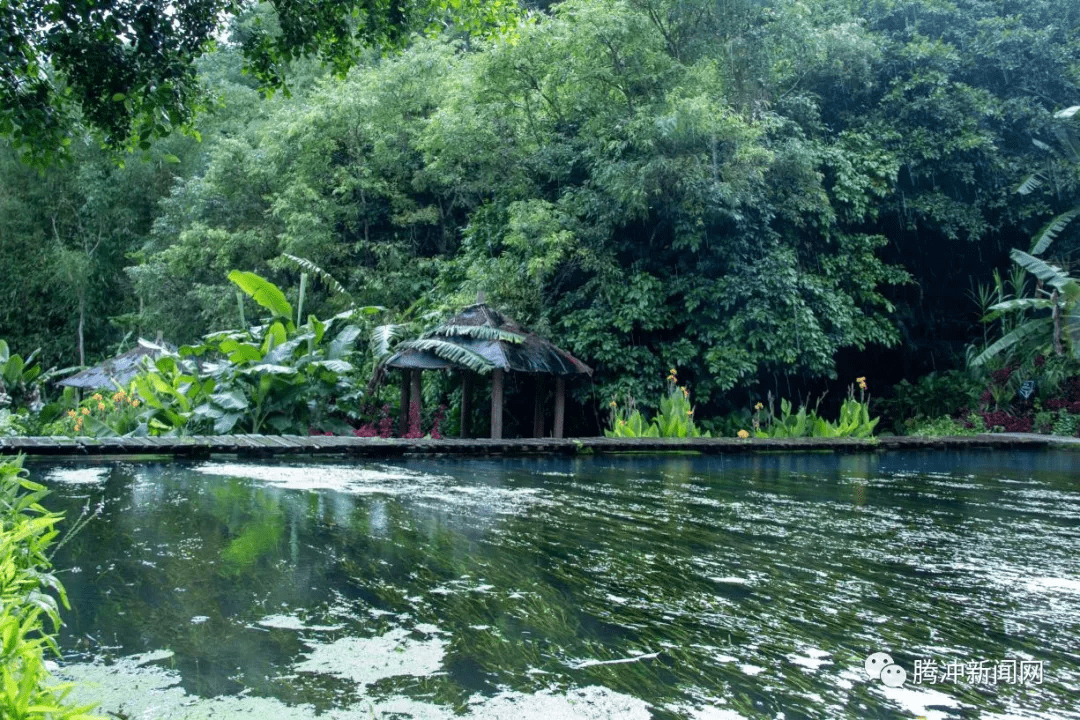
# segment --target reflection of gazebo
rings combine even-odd
[[[90,367],[57,382],[58,385],[90,390],[115,389],[118,385],[125,388],[135,376],[144,366],[144,356],[154,360],[171,349],[162,343],[160,337],[156,343],[140,338],[135,348],[95,366]]]
[[[578,359],[544,339],[524,329],[517,323],[482,302],[468,307],[445,323],[424,334],[420,339],[405,343],[385,362],[385,366],[402,369],[409,377],[409,382],[402,381],[402,401],[403,415],[410,402],[420,403],[420,372],[425,369],[456,369],[462,372],[461,436],[467,438],[473,373],[462,360],[468,358],[470,364],[492,374],[491,421],[491,438],[502,438],[505,372],[510,371],[533,375],[535,387],[533,433],[537,438],[544,435],[543,406],[544,391],[543,376],[552,375],[556,377],[553,437],[563,437],[565,410],[565,378],[572,375],[591,374],[592,370]]]

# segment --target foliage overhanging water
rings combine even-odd
[[[78,697],[104,699],[105,709],[136,717],[307,717],[333,710],[336,718],[552,717],[689,718],[1080,718],[1074,704],[1080,690],[1080,488],[1076,483],[1077,454],[973,453],[474,460],[421,459],[392,463],[110,463],[30,467],[55,490],[51,505],[70,514],[100,506],[102,514],[60,550],[55,559],[73,601],[64,635],[65,675],[83,681]],[[914,662],[923,659],[950,662],[1041,661],[1043,683],[913,682]],[[863,659],[886,650],[909,673],[906,685],[893,689],[865,676]]]

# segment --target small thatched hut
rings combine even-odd
[[[474,372],[492,373],[491,438],[502,438],[504,381],[506,371],[533,375],[536,390],[533,429],[534,436],[543,436],[543,378],[550,375],[556,378],[553,437],[562,437],[564,430],[566,377],[580,374],[591,375],[592,369],[567,352],[521,327],[518,323],[482,302],[478,302],[416,340],[403,343],[383,365],[404,370],[410,379],[402,384],[402,408],[409,407],[409,401],[420,403],[420,371],[427,369],[456,369],[462,372],[461,433],[466,438],[470,406],[471,386]]]
[[[57,382],[58,385],[88,390],[113,390],[118,386],[125,387],[144,366],[144,357],[154,361],[165,352],[175,352],[175,350],[159,340],[155,343],[139,337],[136,347],[102,363],[85,369]]]

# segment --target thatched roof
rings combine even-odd
[[[163,343],[156,343],[140,338],[135,348],[95,366],[85,369],[58,382],[59,385],[91,390],[115,389],[117,385],[126,386],[144,366],[143,358],[156,359],[166,352],[174,352],[174,349]]]
[[[425,334],[424,338],[447,342],[482,356],[493,368],[518,372],[564,376],[580,374],[591,374],[592,370],[578,359],[544,339],[522,328],[518,323],[484,303],[479,303],[467,307],[459,314]],[[463,368],[462,364],[428,349],[404,347],[385,361],[385,366],[399,368],[438,369]],[[484,333],[472,328],[486,328],[496,332]]]

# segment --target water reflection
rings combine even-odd
[[[390,717],[497,716],[506,703],[568,703],[580,717],[733,718],[992,717],[1068,718],[1080,681],[1076,618],[1080,609],[1080,502],[1073,454],[986,453],[820,454],[714,457],[463,460],[428,459],[389,463],[294,463],[113,464],[33,468],[55,488],[54,502],[72,513],[101,503],[104,513],[60,550],[57,559],[73,603],[62,645],[80,673],[141,652],[170,651],[136,671],[170,673],[179,703],[225,695],[323,711],[375,707]],[[1045,663],[1042,685],[952,683],[888,688],[862,673],[863,658],[881,649],[911,672],[916,660],[965,661],[1020,659]],[[601,714],[584,716],[572,693],[585,693]]]

